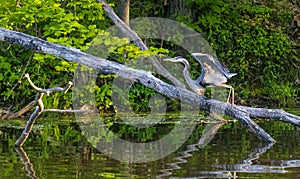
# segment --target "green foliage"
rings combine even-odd
[[[266,93],[266,94],[269,93],[269,96],[272,96],[272,98],[279,100],[281,105],[286,106],[289,104],[289,105],[293,105],[295,104],[296,92],[297,89],[295,89],[293,84],[289,82],[281,81],[280,83],[276,83],[270,84],[269,89]]]
[[[105,81],[105,82],[101,84],[101,86],[96,85],[95,88],[96,103],[98,107],[99,111],[103,111],[112,108],[113,103],[112,102],[111,98],[112,94],[111,85],[111,81]],[[111,80],[115,75],[101,75],[100,79],[109,79]]]
[[[106,28],[108,24],[103,15],[103,10],[100,3],[90,0],[78,1],[72,0],[59,2],[52,0],[48,1],[42,0],[31,1],[27,0],[16,3],[16,1],[10,0],[6,1],[0,0],[0,26],[9,29],[17,30],[46,40],[52,42],[74,47],[83,50],[86,48],[86,44],[98,34],[102,29]],[[38,86],[42,88],[47,88],[57,86],[65,86],[68,81],[72,81],[72,76],[77,64],[67,62],[49,55],[39,54],[35,53],[34,55],[29,51],[15,45],[11,46],[1,42],[0,58],[1,62],[0,68],[5,69],[0,78],[1,88],[0,86],[2,102],[7,101],[16,105],[23,106],[34,98],[34,92],[23,78],[24,73],[29,73],[33,82]],[[59,108],[70,107],[71,94],[63,95],[58,93],[47,97],[45,104],[45,108]]]
[[[133,111],[138,112],[149,112],[150,110],[149,101],[150,97],[156,93],[154,90],[139,84],[134,84],[136,85],[133,85],[129,93],[129,100]]]

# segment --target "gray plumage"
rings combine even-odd
[[[234,90],[232,86],[228,85],[226,85],[227,79],[230,79],[231,77],[236,75],[236,73],[231,73],[227,68],[220,64],[218,60],[207,54],[197,53],[192,53],[192,56],[201,64],[202,68],[201,75],[195,80],[193,80],[190,76],[189,71],[188,71],[190,66],[187,60],[179,56],[174,58],[164,59],[164,61],[177,62],[181,62],[185,66],[183,71],[185,80],[188,84],[197,94],[204,95],[204,88],[207,87],[222,87],[230,89],[227,100],[228,104],[231,96],[231,103],[234,104]]]
[[[202,67],[202,71],[201,74],[195,81],[201,85],[202,86],[214,86],[217,84],[222,84],[227,82],[227,80],[236,75],[236,73],[232,73],[225,67],[216,59],[211,56],[211,55],[199,53],[192,53],[192,56],[200,63]]]
[[[178,57],[166,59],[164,59],[164,61],[177,62],[179,62],[183,64],[184,66],[183,74],[186,81],[190,88],[192,88],[192,90],[198,94],[203,95],[204,95],[204,88],[193,80],[190,76],[189,71],[189,66],[190,68],[188,61],[180,56],[178,56]]]
[[[230,89],[229,96],[228,94],[227,102],[229,102],[230,98],[230,93],[231,95],[231,103],[234,104],[234,89],[231,85],[226,85],[227,80],[236,75],[236,73],[232,73],[225,67],[216,59],[211,56],[211,55],[199,53],[192,53],[191,55],[200,63],[202,67],[202,70],[201,75],[194,81],[203,87],[214,87],[214,86],[227,88]]]

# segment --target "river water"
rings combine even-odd
[[[190,178],[300,178],[300,132],[298,128],[281,122],[268,120],[261,121],[257,121],[259,125],[269,133],[277,142],[272,145],[264,143],[250,133],[244,125],[236,121],[232,121],[225,124],[221,124],[209,122],[198,122],[188,139],[175,151],[154,161],[149,161],[145,163],[139,163],[119,161],[104,154],[96,148],[83,136],[79,125],[74,120],[74,116],[66,117],[55,116],[55,117],[40,118],[23,148],[14,148],[13,144],[22,132],[22,126],[15,126],[17,122],[3,125],[0,129],[0,178]],[[121,138],[144,142],[152,139],[156,141],[159,135],[157,132],[165,131],[159,128],[167,129],[171,128],[173,124],[158,124],[146,133],[147,135],[140,136],[135,132],[121,132],[125,127],[121,124],[114,124],[110,121],[110,125],[116,125],[112,128]],[[173,138],[178,138],[177,134]]]

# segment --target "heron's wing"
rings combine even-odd
[[[231,73],[228,68],[224,67],[217,59],[213,58],[215,66],[223,73],[226,78],[230,79],[231,77],[236,75],[236,73]]]
[[[214,60],[209,58],[209,56],[203,56],[199,57],[199,56],[195,59],[197,59],[199,63],[201,63],[203,71],[202,70],[203,77],[201,81],[199,81],[203,84],[217,84],[226,83],[227,79],[227,78],[224,74],[225,71],[218,64],[216,64]]]
[[[201,84],[199,83],[203,80],[205,72],[204,69],[203,65],[201,63],[202,68],[200,76],[194,81],[198,84]]]
[[[221,65],[218,61],[214,59],[215,60],[211,60],[206,56],[202,56],[204,57],[199,57],[197,58],[198,62],[200,62],[201,63],[203,68],[204,68],[205,73],[211,73],[209,72],[216,73],[217,73],[218,76],[220,72],[221,73],[224,73],[224,71],[220,65]]]
[[[221,64],[217,59],[213,58],[214,63],[215,65],[221,72],[222,73],[227,77],[225,78],[230,78],[229,75],[230,71]]]

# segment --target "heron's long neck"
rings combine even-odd
[[[192,87],[196,84],[194,84],[194,80],[191,78],[188,70],[189,70],[188,66],[185,66],[184,71],[183,69],[184,75],[184,77],[186,81],[191,88],[194,88]]]

